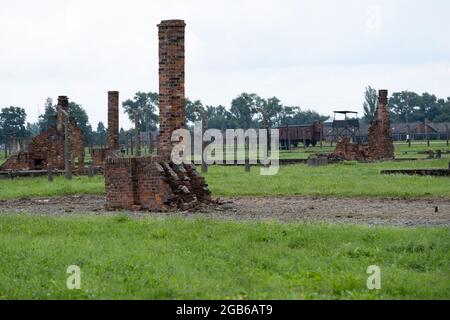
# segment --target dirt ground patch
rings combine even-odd
[[[419,199],[377,198],[345,198],[323,197],[285,196],[281,197],[241,197],[221,199],[221,205],[212,207],[204,207],[191,211],[165,213],[127,212],[131,217],[158,216],[169,216],[202,217],[210,218],[248,220],[274,219],[281,221],[325,221],[337,223],[355,223],[376,225],[383,224],[405,226],[450,226],[450,199],[439,198]],[[8,200],[0,201],[0,213],[24,213],[46,215],[95,214],[117,214],[117,212],[109,212],[104,209],[105,201],[104,196],[69,196],[65,197],[54,197]]]

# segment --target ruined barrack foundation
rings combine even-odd
[[[108,209],[146,210],[150,211],[185,210],[193,208],[211,201],[211,194],[203,177],[198,174],[193,166],[173,163],[171,157],[173,146],[171,139],[172,131],[185,127],[185,54],[184,50],[185,32],[185,23],[181,20],[166,20],[159,23],[159,68],[160,130],[158,140],[157,157],[140,157],[124,158],[108,151],[105,162],[105,184]],[[118,132],[118,108],[108,107],[108,122],[110,126],[108,138],[108,149],[111,150],[118,146],[117,140]]]
[[[68,155],[72,164],[78,163],[78,172],[81,174],[84,170],[84,147],[83,134],[81,130],[77,125],[75,119],[67,119],[69,112],[69,102],[67,96],[60,96],[58,99],[57,112],[55,116],[54,115],[56,124],[32,139],[25,150],[20,151],[8,158],[6,162],[0,167],[0,170],[11,170],[15,171],[26,170],[46,170],[50,165],[53,169],[62,170],[65,168],[65,155],[64,153],[66,133],[65,126],[68,124],[67,132],[68,136],[69,151]]]
[[[385,160],[392,160],[395,158],[394,151],[394,147],[390,123],[388,103],[388,90],[379,90],[378,101],[378,105],[375,114],[375,118],[372,122],[369,128],[368,140],[368,144],[361,144],[353,142],[348,138],[344,138],[337,143],[335,152],[329,156],[332,158],[340,158],[344,160],[370,161]]]

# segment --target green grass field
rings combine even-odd
[[[315,223],[298,223],[226,221],[215,219],[149,218],[133,219],[122,213],[110,216],[78,215],[54,217],[7,213],[0,216],[0,299],[272,299],[450,299],[450,244],[448,227],[429,227],[411,228]],[[446,154],[442,160],[368,163],[347,162],[323,167],[309,167],[305,165],[282,166],[276,176],[260,176],[259,167],[253,167],[248,174],[242,166],[210,166],[206,178],[214,197],[262,195],[307,195],[349,197],[450,197],[450,179],[399,175],[383,176],[379,173],[381,169],[422,168],[447,168],[450,158]],[[103,176],[75,177],[69,182],[59,175],[51,184],[45,177],[0,180],[0,200],[6,199],[83,194],[105,194]],[[369,275],[365,272],[370,264],[381,267],[381,290],[368,290],[365,284]],[[67,269],[71,264],[81,267],[81,290],[66,289]],[[317,148],[286,152],[282,157],[305,158]],[[423,145],[416,145],[413,152],[426,150]]]
[[[430,141],[430,148],[425,141],[413,141],[410,148],[406,142],[394,142],[395,152],[395,157],[398,158],[425,158],[428,156],[423,154],[418,154],[419,151],[435,150],[433,151],[440,150],[443,152],[450,151],[450,147],[446,145],[446,141],[442,140],[438,141]],[[328,142],[323,144],[323,147],[321,148],[317,145],[316,147],[300,148],[295,149],[291,150],[280,150],[280,159],[307,159],[310,154],[317,153],[324,153],[333,152],[335,149],[335,145],[331,146]]]
[[[350,162],[322,167],[310,167],[302,165],[281,166],[277,175],[271,176],[261,176],[259,167],[252,167],[250,174],[245,172],[243,166],[211,166],[205,177],[214,196],[283,195],[305,195],[351,197],[387,197],[391,196],[400,197],[450,197],[450,180],[446,177],[428,177],[397,175],[381,175],[379,170],[386,169],[417,168],[448,168],[449,158],[439,160],[427,161],[364,163]],[[52,196],[82,194],[104,194],[104,182],[103,177],[97,176],[91,179],[84,177],[74,177],[73,181],[68,181],[59,175],[52,184],[47,181],[46,177],[30,178],[19,178],[12,180],[0,180],[0,199],[25,198],[39,196]]]
[[[351,197],[382,197],[386,196],[407,197],[436,196],[450,196],[450,180],[446,177],[428,177],[397,175],[381,175],[379,170],[386,169],[424,168],[430,167],[439,168],[448,168],[448,159],[430,161],[390,162],[373,163],[367,164],[352,162],[321,167],[310,167],[303,165],[281,166],[278,175],[270,176],[261,176],[258,167],[253,167],[250,173],[244,172],[244,167],[212,167],[206,176],[207,181],[214,194],[225,196],[248,195],[305,195]]]
[[[450,147],[447,146],[446,142],[441,140],[441,141],[430,141],[430,147],[428,147],[426,141],[413,141],[410,148],[405,142],[394,142],[395,150],[395,154],[397,158],[413,157],[414,158],[426,158],[427,155],[418,154],[419,151],[433,150],[450,151]],[[281,159],[307,159],[311,154],[333,152],[336,146],[331,146],[328,142],[323,144],[322,148],[317,145],[316,147],[298,148],[291,150],[280,150],[279,155]],[[91,159],[89,148],[85,148],[85,162],[88,163]],[[0,151],[0,166],[5,160],[4,153]],[[145,147],[142,151],[142,155],[147,155],[148,151]]]
[[[430,145],[428,148],[426,141],[413,141],[410,148],[406,142],[394,142],[395,152],[395,158],[427,158],[427,154],[419,154],[418,152],[431,150],[435,151],[440,150],[444,153],[450,150],[445,141],[439,140],[441,141],[430,141]],[[332,145],[328,142],[324,142],[322,148],[318,145],[314,147],[312,146],[305,148],[301,146],[290,150],[279,150],[279,159],[306,159],[313,154],[320,153],[332,153],[335,149],[335,144]],[[245,158],[245,149],[241,146],[236,152],[241,158]],[[216,150],[216,154],[221,156],[226,160],[226,152],[221,152],[220,150]],[[258,152],[251,152],[253,158],[257,158]],[[194,159],[200,159],[201,155],[196,155],[191,158]],[[444,155],[444,157],[448,155]]]
[[[390,227],[376,227],[318,224],[283,224],[272,222],[238,222],[211,220],[169,219],[148,218],[133,220],[121,215],[113,217],[35,217],[11,214],[0,216],[0,299],[200,299],[438,299],[449,299],[450,246],[447,228],[423,228],[405,229]],[[381,267],[381,290],[369,291],[366,286],[367,277],[366,270],[371,264]],[[66,289],[67,269],[71,264],[81,267],[81,290]]]
[[[92,178],[82,177],[74,177],[72,181],[67,180],[62,176],[56,176],[52,183],[48,182],[46,177],[20,178],[9,180],[0,180],[0,199],[5,199],[26,198],[44,196],[59,196],[81,194],[104,194],[104,180],[103,176],[96,176]]]

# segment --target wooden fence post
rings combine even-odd
[[[65,171],[65,176],[67,180],[72,180],[72,161],[73,160],[69,159],[67,161],[66,171],[65,169],[66,173]]]
[[[248,136],[245,140],[244,151],[245,166],[245,170],[246,172],[250,172],[250,157],[249,142],[249,138]],[[248,152],[248,156],[247,158],[247,154]]]
[[[91,178],[92,178],[94,174],[93,171],[93,166],[91,161],[88,166],[88,177]]]
[[[148,143],[148,153],[150,156],[153,152],[153,147],[152,142],[153,144],[152,137],[153,137],[151,131],[148,131],[148,135],[147,137],[148,141],[147,145]]]
[[[130,135],[130,154],[133,155],[134,155],[134,148],[133,137],[134,136]]]
[[[410,149],[411,145],[411,141],[412,139],[410,130],[410,126],[408,125],[407,124],[408,140],[408,146]]]
[[[48,181],[51,182],[53,181],[53,168],[51,163],[48,163],[47,167],[47,171]]]
[[[320,148],[324,147],[323,146],[323,125],[321,125],[320,136]]]
[[[449,145],[449,127],[447,123],[446,125],[446,142],[448,148]]]
[[[141,156],[141,146],[140,127],[140,116],[139,112],[136,112],[135,115],[135,152],[137,157]]]
[[[126,151],[126,155],[129,155],[129,135],[127,131],[125,134],[125,141]]]
[[[289,128],[289,124],[286,125],[287,141],[287,150],[290,150],[290,144],[291,146],[290,137]]]

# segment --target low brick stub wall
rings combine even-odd
[[[336,148],[332,156],[338,156],[344,160],[351,161],[357,160],[355,161],[365,161],[368,147],[369,146],[352,143],[349,138],[344,138],[336,144]]]
[[[133,158],[108,158],[105,163],[105,184],[108,209],[124,209],[136,211],[142,210],[158,212],[172,210],[186,210],[211,201],[211,196],[203,177],[198,174],[192,166],[188,165],[177,165],[164,161],[160,158],[156,157],[152,158],[148,157],[135,157]]]
[[[92,165],[97,166],[103,166],[107,158],[112,157],[112,158],[117,157],[118,157],[117,152],[119,151],[112,151],[111,149],[107,148],[93,148],[91,152]]]
[[[409,175],[430,176],[450,176],[450,169],[403,169],[395,170],[383,170],[382,169],[381,174],[389,175],[398,174]]]

